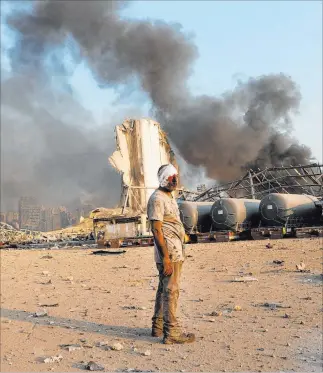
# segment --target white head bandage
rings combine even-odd
[[[163,187],[167,186],[168,182],[168,178],[171,176],[176,175],[178,174],[177,169],[171,164],[169,164],[161,170],[159,174],[158,172],[158,178],[159,184],[162,188]]]

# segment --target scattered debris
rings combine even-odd
[[[123,350],[123,348],[124,348],[122,344],[118,343],[114,343],[116,344],[112,345],[111,349],[117,351]]]
[[[210,313],[209,316],[218,316],[216,317],[222,316],[222,312],[221,311],[217,312],[219,311],[214,311]]]
[[[41,259],[51,259],[54,257],[48,254],[43,256],[42,255]]]
[[[122,309],[129,310],[147,310],[147,308],[145,307],[129,306],[122,306]]]
[[[97,347],[101,347],[108,346],[109,343],[106,341],[99,341],[101,342],[97,342],[96,345]]]
[[[60,347],[69,351],[70,352],[77,350],[78,350],[82,349],[82,346],[78,344],[61,344]]]
[[[52,284],[52,282],[50,278],[47,282],[41,282],[42,285],[47,285]]]
[[[266,307],[272,309],[280,308],[283,309],[291,308],[291,306],[287,306],[276,303],[267,303],[267,302],[261,305],[264,307]]]
[[[56,356],[51,356],[43,359],[43,362],[46,363],[54,363],[59,362],[63,359],[62,355],[58,355]]]
[[[232,282],[249,282],[258,281],[258,279],[254,277],[248,276],[244,277],[237,277],[232,280]]]
[[[119,254],[126,253],[126,250],[97,250],[98,251],[93,251],[91,255],[108,255]]]
[[[41,304],[38,306],[43,307],[58,307],[59,305],[59,303],[52,303],[50,304]]]
[[[105,369],[104,366],[103,366],[99,364],[94,362],[95,361],[91,361],[87,363],[85,367],[86,370],[95,371],[103,371]]]
[[[48,314],[46,310],[42,310],[44,311],[39,311],[34,313],[32,316],[35,317],[43,317],[48,316]]]
[[[306,268],[306,264],[304,262],[300,262],[300,264],[296,265],[296,270],[300,272],[305,272],[309,273],[311,271],[309,270],[304,269]]]

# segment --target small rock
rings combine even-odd
[[[95,361],[92,361],[88,362],[88,363],[85,368],[86,370],[95,371],[103,371],[105,369],[104,366],[101,365],[94,362]]]
[[[300,321],[300,325],[304,325],[305,323],[302,321]]]
[[[59,362],[64,358],[60,355],[56,355],[58,356],[53,356],[45,358],[44,358],[43,362],[46,363],[52,363]]]
[[[73,276],[69,276],[71,277],[67,277],[66,280],[67,281],[73,281]]]
[[[44,271],[43,270],[42,275],[47,276],[49,275],[49,271]]]
[[[273,247],[273,245],[269,243],[267,243],[265,247],[268,249],[274,248]]]
[[[286,346],[290,347],[291,346],[290,343],[287,343]]]
[[[285,313],[283,316],[283,318],[290,318],[291,316],[289,314]]]
[[[148,308],[144,307],[138,307],[139,310],[146,310]]]
[[[151,355],[151,351],[150,350],[146,350],[143,354],[145,356],[150,356]]]
[[[215,322],[216,320],[212,318],[212,319],[207,320],[210,322]]]
[[[115,343],[111,348],[112,350],[119,351],[124,349],[122,348],[124,348],[122,344],[118,343]]]
[[[242,307],[238,305],[237,304],[234,308],[234,311],[242,311]]]
[[[52,256],[48,254],[49,255],[45,255],[40,258],[42,259],[51,259],[54,257]]]
[[[39,311],[33,314],[34,317],[43,317],[48,316],[48,314],[46,310],[42,310],[44,311]]]

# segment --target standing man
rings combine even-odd
[[[185,232],[183,225],[181,222],[177,203],[172,193],[176,188],[178,184],[178,173],[176,168],[171,164],[160,166],[158,172],[159,188],[153,193],[148,202],[147,211],[149,219],[151,223],[154,239],[155,255],[155,259],[159,273],[159,284],[156,296],[155,309],[154,315],[152,319],[152,336],[157,337],[164,336],[163,344],[177,344],[190,343],[195,341],[195,335],[191,333],[187,334],[182,332],[176,317],[177,308],[179,293],[179,286],[180,278],[184,256],[183,248]]]

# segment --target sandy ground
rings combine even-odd
[[[163,345],[160,339],[150,338],[150,327],[156,287],[158,279],[153,259],[153,248],[129,248],[125,255],[93,256],[90,250],[1,251],[1,371],[29,372],[56,371],[65,372],[82,370],[87,362],[92,360],[104,366],[106,371],[180,371],[184,372],[239,371],[321,371],[322,365],[322,239],[272,240],[273,248],[266,248],[266,241],[203,244],[186,246],[188,256],[183,272],[179,314],[184,327],[198,336],[195,344],[170,346]],[[249,282],[232,282],[238,276],[254,276],[258,281]],[[44,363],[42,358],[60,355],[64,358],[58,363]],[[69,351],[59,346],[63,344],[80,344],[82,349]],[[296,267],[303,260],[309,272],[296,272]],[[47,317],[33,317],[33,313],[44,309],[49,313]],[[116,343],[121,343],[124,348],[118,352],[109,348]],[[266,303],[276,303],[277,307],[264,307]],[[274,264],[273,260],[284,260],[283,265]]]

